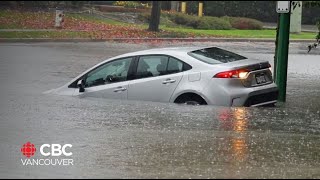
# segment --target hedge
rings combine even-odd
[[[239,29],[258,30],[263,28],[263,23],[257,20],[249,18],[237,17],[230,17],[226,16],[222,17],[213,17],[209,16],[199,17],[197,16],[180,13],[162,13],[161,16],[160,20],[160,24],[163,24],[168,25],[173,27],[176,25],[180,25],[195,28],[195,29],[218,30]],[[141,13],[137,16],[139,20],[147,23],[150,21],[150,13]]]

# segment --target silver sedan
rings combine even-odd
[[[136,100],[162,102],[169,102],[183,104],[203,105],[238,106],[257,106],[275,104],[277,100],[278,92],[277,86],[273,83],[270,65],[267,61],[263,61],[255,59],[249,59],[241,55],[216,47],[176,47],[172,48],[160,48],[141,51],[125,54],[108,59],[94,66],[81,74],[62,87],[47,92],[58,94],[74,96],[118,99],[127,100]]]

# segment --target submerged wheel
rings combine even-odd
[[[196,94],[192,93],[185,93],[187,94],[180,95],[175,101],[175,103],[179,104],[192,105],[207,105],[206,101],[200,96]]]

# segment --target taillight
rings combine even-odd
[[[221,72],[216,74],[214,77],[215,78],[239,78],[243,79],[247,77],[247,75],[249,72],[248,70],[244,69],[240,69],[238,70],[234,70]]]
[[[269,62],[268,67],[271,72],[272,70],[272,68]]]

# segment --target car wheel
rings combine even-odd
[[[207,104],[204,99],[200,96],[195,94],[186,94],[181,96],[174,102],[178,104],[193,105],[205,105]]]

